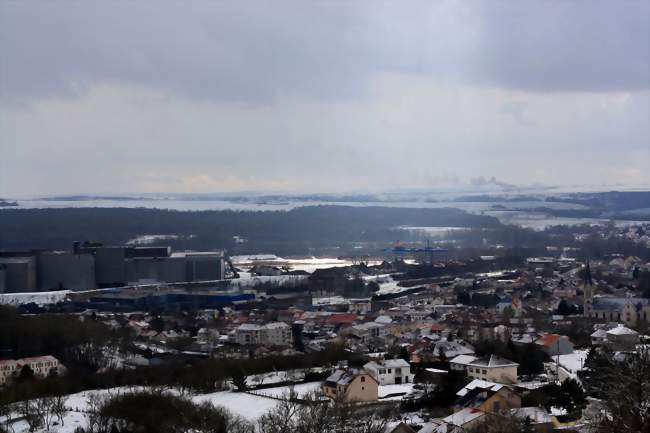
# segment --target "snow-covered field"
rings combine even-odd
[[[215,392],[217,393],[193,396],[192,401],[199,403],[208,401],[215,405],[224,407],[234,414],[251,421],[255,420],[275,407],[279,402],[273,399],[244,393],[228,391]]]
[[[274,408],[280,402],[276,399],[247,393],[230,391],[221,391],[216,393],[192,395],[191,400],[197,403],[208,401],[214,405],[226,408],[229,412],[251,421],[255,421],[261,416]],[[85,427],[86,421],[84,411],[88,410],[88,399],[91,394],[111,395],[132,390],[136,390],[140,388],[123,387],[103,390],[86,391],[69,395],[66,404],[68,411],[64,417],[63,424],[52,427],[48,433],[73,433],[77,427]],[[292,386],[287,386],[268,388],[254,392],[272,397],[280,398],[284,395],[288,395],[291,389],[301,397],[320,388],[321,382],[310,382]],[[14,433],[28,433],[29,428],[26,422],[19,421],[13,424]],[[43,433],[45,430],[38,430],[37,433]]]
[[[289,386],[275,387],[252,391],[256,394],[230,391],[222,391],[206,394],[191,395],[191,400],[197,403],[209,401],[214,405],[223,407],[233,414],[237,415],[250,421],[254,421],[277,406],[280,402],[276,399],[289,394],[293,390],[299,397],[303,397],[312,392],[317,392],[320,388],[322,382],[310,382]],[[137,387],[124,387],[104,390],[86,391],[69,395],[66,404],[68,411],[64,417],[63,425],[57,425],[51,428],[48,433],[73,433],[77,427],[85,427],[86,419],[84,411],[88,411],[88,398],[93,394],[108,396],[127,391],[141,389]],[[400,400],[413,391],[413,383],[398,385],[379,385],[379,398],[394,394],[403,394],[398,396],[390,397],[383,400]],[[23,421],[19,421],[13,424],[13,433],[28,433],[29,429],[27,423]],[[44,430],[37,430],[37,433],[44,433]]]
[[[303,271],[311,273],[319,269],[350,266],[354,263],[349,260],[334,258],[318,258],[314,257],[293,259],[282,258],[272,254],[258,254],[256,255],[233,256],[230,258],[234,266],[247,270],[251,268],[256,264],[261,264],[279,267],[287,266],[294,271]],[[370,261],[367,265],[379,265],[380,261]]]

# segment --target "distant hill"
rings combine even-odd
[[[199,249],[223,248],[240,253],[314,254],[325,251],[338,255],[353,252],[358,245],[375,245],[375,249],[381,249],[398,239],[407,240],[409,234],[395,228],[402,226],[435,227],[497,228],[502,226],[495,217],[471,214],[458,209],[446,208],[427,209],[413,208],[328,206],[308,206],[286,211],[178,211],[136,208],[3,209],[0,213],[0,249],[47,248],[69,249],[73,241],[90,239],[110,244],[122,244],[143,235],[177,235],[178,239],[164,240],[176,248]]]

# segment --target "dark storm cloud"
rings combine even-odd
[[[384,72],[403,72],[437,76],[449,80],[537,91],[590,91],[633,90],[649,87],[649,1],[511,2],[301,2],[88,2],[3,2],[0,6],[1,95],[4,99],[19,100],[63,95],[76,96],[97,81],[121,81],[161,87],[197,98],[254,101],[264,101],[282,94],[299,94],[322,98],[358,97],[367,93],[367,77]]]

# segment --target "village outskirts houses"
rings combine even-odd
[[[373,376],[377,380],[380,385],[388,385],[408,383],[413,382],[413,376],[410,369],[410,364],[403,359],[399,358],[400,359],[395,359],[380,361],[370,361],[362,367]]]

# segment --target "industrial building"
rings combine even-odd
[[[224,268],[223,253],[219,251],[201,252],[172,252],[171,247],[107,246],[74,242],[72,251],[50,251],[38,250],[26,252],[0,252],[0,293],[10,293],[60,290],[64,289],[78,291],[100,288],[105,288],[144,284],[190,282],[223,280],[224,276]]]
[[[29,292],[37,290],[37,285],[36,260],[34,256],[24,256],[4,257],[0,256],[0,293],[11,292],[15,288],[20,288],[20,291]]]

